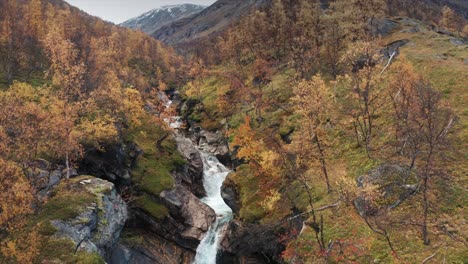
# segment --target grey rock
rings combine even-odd
[[[75,244],[77,249],[89,252],[95,252],[106,258],[118,240],[127,218],[127,208],[125,203],[117,193],[113,184],[107,181],[96,178],[84,179],[75,183],[70,183],[76,185],[72,188],[84,188],[89,192],[96,196],[97,203],[89,204],[78,216],[73,219],[67,220],[52,220],[51,223],[57,228],[56,237],[69,239]]]
[[[163,205],[168,209],[169,214],[162,219],[157,219],[140,209],[136,208],[133,212],[136,220],[131,223],[137,226],[144,226],[156,234],[169,241],[171,241],[180,246],[189,249],[195,250],[203,237],[215,220],[216,216],[214,210],[202,202],[192,193],[182,185],[177,185],[173,190],[167,191],[163,191],[158,198]]]
[[[68,172],[68,176],[71,178],[78,176],[79,176],[79,175],[76,169],[72,168],[69,168],[67,171],[66,167],[62,172],[63,177],[66,177]]]
[[[399,31],[402,33],[415,33],[420,32],[420,31],[419,27],[413,27]]]
[[[220,130],[215,133],[206,131],[201,129],[197,129],[195,135],[198,142],[198,146],[205,151],[216,156],[222,163],[226,164],[231,162],[230,152],[228,144],[224,136]]]
[[[45,170],[41,170],[38,175],[38,178],[48,178],[50,174],[50,172]]]
[[[143,152],[136,144],[131,143],[127,144],[123,144],[107,147],[105,151],[97,150],[88,151],[86,156],[80,161],[78,173],[82,175],[93,175],[97,177],[121,184],[130,185],[130,176],[129,172],[134,166],[138,158]]]
[[[199,197],[203,197],[206,193],[203,184],[203,162],[200,155],[199,151],[192,141],[184,136],[176,131],[175,138],[177,145],[179,151],[188,162],[186,166],[174,174],[177,181],[185,186],[196,195]]]
[[[117,245],[112,253],[112,257],[110,263],[115,264],[152,264],[154,263],[169,264],[192,263],[195,253],[193,250],[186,249],[155,234],[142,231],[133,235],[138,237],[141,242],[136,244],[127,245],[127,241],[123,240]]]
[[[389,204],[388,206],[378,207],[373,206],[366,198],[364,195],[358,196],[354,201],[355,208],[361,216],[369,216],[376,215],[381,210],[388,209],[392,209],[398,206],[407,199],[416,193],[419,187],[417,183],[419,182],[415,175],[407,167],[396,164],[383,164],[368,172],[367,174],[359,176],[356,180],[357,185],[359,188],[363,188],[368,184],[377,186],[379,191],[383,194],[383,198],[388,199],[385,204]]]
[[[163,191],[160,195],[163,202],[169,210],[172,217],[183,220],[184,228],[181,234],[182,237],[191,240],[196,240],[200,241],[213,223],[215,221],[216,217],[214,210],[202,202],[193,194],[187,190],[182,186],[177,186],[174,190],[168,191]]]
[[[396,56],[399,55],[399,49],[404,46],[408,44],[410,41],[407,39],[401,39],[403,40],[398,40],[388,44],[381,52],[382,55],[387,59],[389,59],[392,55],[393,53],[395,57]]]
[[[223,184],[221,191],[222,197],[226,204],[232,209],[234,214],[239,215],[240,209],[240,196],[236,186],[235,186],[234,182],[230,181],[229,176],[228,177]]]
[[[466,45],[466,42],[461,39],[455,38],[451,38],[450,41],[453,45],[457,46],[461,46]]]
[[[58,184],[60,181],[62,175],[60,171],[55,170],[51,172],[49,178],[48,187],[50,188]]]
[[[123,245],[119,243],[114,248],[111,255],[110,262],[110,263],[115,264],[129,264],[132,257],[132,253],[130,249]],[[146,262],[141,262],[144,263]]]
[[[28,163],[29,167],[32,167],[37,168],[43,170],[50,170],[51,164],[47,160],[41,159],[36,159]]]
[[[384,37],[390,35],[393,31],[399,27],[399,23],[389,19],[377,19],[373,21],[374,25],[373,30],[373,34],[376,36],[380,36]]]
[[[222,252],[221,257],[224,261],[220,263],[226,263],[228,260],[235,261],[230,263],[243,263],[241,260],[249,259],[250,263],[283,263],[280,257],[286,246],[279,240],[279,235],[287,230],[300,229],[304,220],[299,217],[296,218],[297,222],[292,221],[283,225],[278,225],[274,226],[269,225],[251,224],[243,223],[237,220],[234,220],[229,223],[228,229],[220,244]]]

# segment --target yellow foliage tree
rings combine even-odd
[[[328,141],[329,122],[333,107],[333,95],[320,75],[316,75],[309,81],[303,81],[294,87],[294,97],[291,99],[295,107],[295,112],[301,117],[300,124],[293,141],[292,148],[298,155],[298,159],[299,163],[304,163],[304,166],[310,168],[310,161],[318,161],[320,165],[327,187],[329,193],[331,190],[326,161],[326,153],[325,149]]]

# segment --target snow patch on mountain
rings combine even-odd
[[[205,6],[190,4],[181,4],[179,5],[167,5],[157,8],[151,10],[146,12],[139,16],[126,21],[119,25],[132,29],[140,30],[150,35],[163,26],[168,24],[178,19],[196,14],[206,8]]]

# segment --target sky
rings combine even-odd
[[[96,16],[108,21],[118,24],[132,18],[140,15],[150,10],[161,6],[188,3],[204,5],[208,6],[217,0],[65,0],[70,4],[77,7],[91,15]]]

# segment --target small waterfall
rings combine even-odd
[[[224,201],[221,195],[221,189],[224,181],[229,173],[229,170],[222,164],[218,160],[215,156],[205,153],[201,150],[201,156],[203,161],[204,167],[203,181],[207,196],[201,200],[212,208],[213,208],[217,215],[217,219],[198,246],[194,262],[194,264],[216,264],[216,259],[218,251],[220,237],[222,234],[227,224],[232,218],[232,210]]]
[[[232,210],[224,201],[221,194],[221,190],[223,183],[230,172],[215,156],[203,151],[205,145],[201,145],[199,148],[204,167],[203,178],[203,184],[207,195],[201,200],[214,210],[217,216],[216,220],[200,243],[197,249],[195,259],[193,264],[216,264],[216,260],[218,251],[220,237],[223,233],[228,224],[233,217],[232,214]],[[177,130],[182,127],[183,121],[180,116],[175,116],[164,119],[173,129]],[[159,93],[160,99],[164,101],[167,109],[174,103],[163,93]]]

